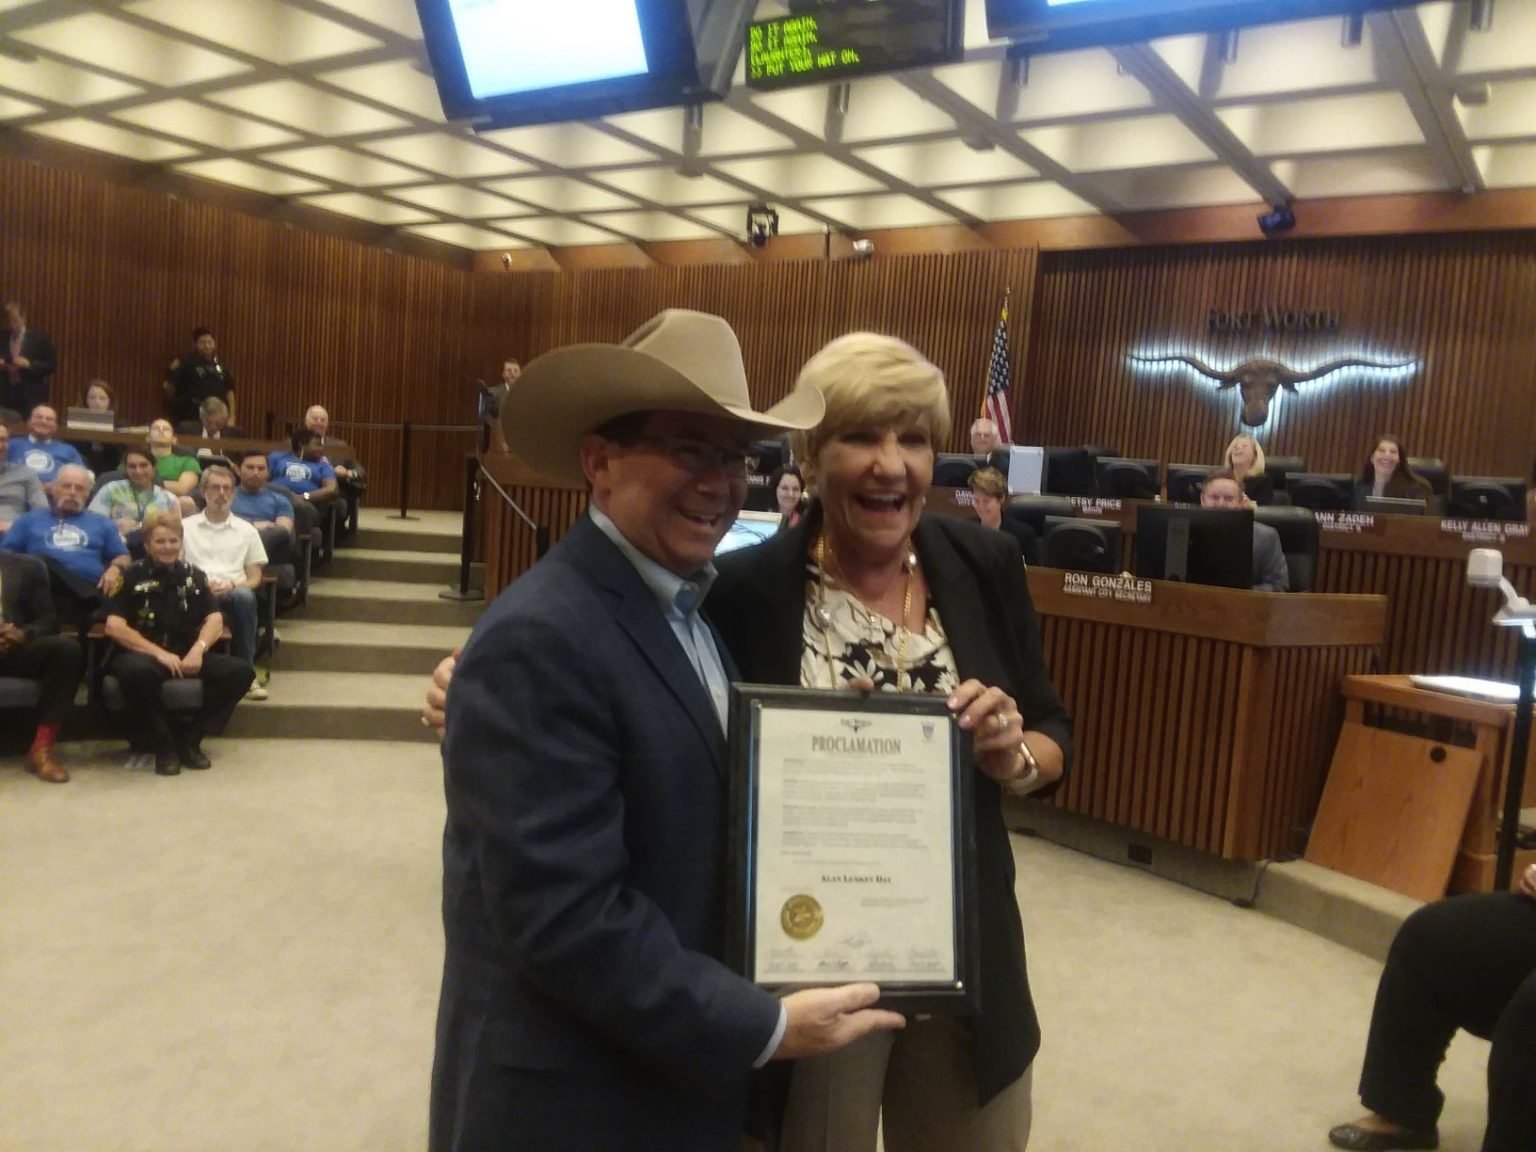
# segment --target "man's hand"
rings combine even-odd
[[[824,1054],[837,1050],[873,1032],[903,1029],[907,1020],[899,1013],[873,1008],[880,995],[878,986],[870,982],[830,988],[809,989],[787,995],[782,1001],[787,1015],[787,1027],[772,1059],[793,1059]]]
[[[132,519],[127,517],[116,520],[115,524],[121,536],[126,540],[129,534],[139,528],[139,524]]]
[[[122,569],[115,565],[109,565],[102,574],[97,583],[98,589],[107,596],[114,595],[121,585],[123,578]]]
[[[183,667],[181,659],[174,654],[163,649],[158,649],[154,654],[154,659],[168,670],[176,678],[181,678],[183,674]]]
[[[343,466],[337,465],[333,469],[337,477],[341,479],[347,479],[351,474],[349,469]]]
[[[20,356],[16,356],[12,362],[17,369],[25,369],[31,367],[31,361],[27,358]]]
[[[6,650],[23,645],[26,641],[26,632],[20,627],[11,623],[0,623],[0,650]]]
[[[1517,886],[1518,893],[1529,898],[1536,899],[1536,863],[1526,867],[1521,874]]]
[[[426,696],[426,706],[422,716],[423,724],[435,730],[440,739],[443,735],[446,721],[446,703],[448,689],[459,657],[462,653],[462,645],[449,656],[443,659],[435,669]]]
[[[259,530],[264,529],[271,528],[275,526],[273,521],[269,520],[258,521],[252,522],[253,526]]]
[[[233,590],[234,584],[230,581],[222,579],[210,579],[208,583],[210,591],[216,598],[224,598]]]

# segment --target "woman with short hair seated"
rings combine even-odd
[[[1393,434],[1380,435],[1375,446],[1357,478],[1355,489],[1355,503],[1358,508],[1369,497],[1417,500],[1428,501],[1432,495],[1431,485],[1409,467],[1401,438]]]
[[[106,672],[118,680],[136,731],[130,743],[137,755],[153,755],[156,773],[175,776],[181,768],[206,769],[212,764],[200,746],[204,734],[221,732],[255,676],[252,665],[235,657],[211,651],[225,627],[205,574],[181,560],[182,526],[179,517],[154,508],[144,518],[143,534],[146,557],[131,564],[108,608],[106,634],[116,647],[107,662]],[[200,678],[203,683],[203,702],[194,710],[169,711],[162,697],[162,685],[172,679]]]
[[[982,467],[973,472],[968,482],[973,498],[973,505],[983,526],[1004,532],[1013,537],[1017,543],[1022,557],[1026,563],[1038,563],[1039,552],[1038,537],[1029,525],[1004,519],[1002,514],[1009,496],[1006,480],[1000,470],[990,467]]]
[[[1232,472],[1241,485],[1246,496],[1255,503],[1266,505],[1273,502],[1273,483],[1267,473],[1265,455],[1255,437],[1246,433],[1240,433],[1229,442],[1223,455],[1223,466]]]

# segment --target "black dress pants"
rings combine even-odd
[[[1360,1084],[1361,1099],[1368,1109],[1398,1124],[1415,1129],[1435,1128],[1445,1101],[1435,1079],[1454,1033],[1460,1028],[1495,1043],[1489,1079],[1498,1071],[1501,1085],[1512,1080],[1531,1085],[1536,1051],[1530,1038],[1536,1031],[1536,992],[1530,978],[1536,970],[1536,901],[1506,892],[1453,897],[1421,908],[1405,921],[1394,940],[1377,991]],[[1523,1031],[1524,1052],[1507,1053],[1498,1035],[1509,1012],[1508,1030]],[[1536,1143],[1521,1141],[1511,1144],[1484,1144],[1488,1152],[1518,1148],[1530,1152]],[[1528,1126],[1536,1097],[1528,1093],[1521,1102]],[[1490,1117],[1489,1136],[1500,1128]],[[1490,1092],[1490,1113],[1497,1102]]]
[[[39,680],[41,689],[41,698],[38,711],[38,724],[61,725],[72,706],[81,677],[84,661],[81,645],[73,637],[52,635],[35,638],[21,645],[0,651],[0,676]]]
[[[1489,1094],[1489,1117],[1482,1152],[1528,1152],[1536,1147],[1536,971],[1526,977],[1501,1015],[1493,1036],[1488,1072]]]
[[[111,656],[106,670],[119,681],[132,720],[137,726],[136,749],[164,749],[174,740],[196,741],[206,734],[221,732],[256,675],[252,665],[243,660],[218,652],[205,652],[200,678],[203,683],[203,704],[194,711],[169,713],[161,699],[161,686],[173,677],[170,671],[148,654],[120,650]]]

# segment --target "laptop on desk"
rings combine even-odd
[[[69,407],[66,411],[65,427],[74,431],[115,431],[115,413],[109,410],[102,411],[81,407]]]

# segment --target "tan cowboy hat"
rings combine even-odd
[[[578,455],[581,437],[611,419],[636,411],[684,411],[738,419],[771,434],[783,430],[803,430],[817,425],[824,415],[824,400],[817,389],[798,390],[763,413],[752,408],[739,341],[728,323],[718,316],[684,309],[669,309],[658,314],[619,344],[576,344],[548,352],[532,360],[510,386],[500,410],[504,434],[511,453],[552,479],[585,484]]]

